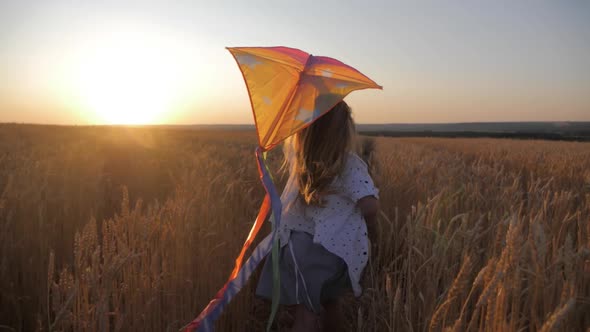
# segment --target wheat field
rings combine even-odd
[[[0,124],[0,331],[175,331],[194,318],[224,283],[254,219],[264,194],[258,178],[254,155],[256,140],[253,132],[153,128],[40,126]],[[348,331],[590,331],[590,143],[476,139],[362,138],[365,153],[380,192],[382,210],[376,224],[369,226],[373,251],[363,279],[364,294],[359,298],[346,297],[343,308]],[[271,306],[253,295],[256,275],[218,320],[218,331],[263,331]],[[281,309],[274,326],[283,331],[293,320],[289,308]],[[269,154],[279,189],[285,179],[278,170],[281,159],[280,150]]]

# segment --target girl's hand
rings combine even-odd
[[[375,222],[379,209],[379,203],[378,199],[373,196],[366,196],[358,200],[357,205],[360,209],[362,215],[367,223],[371,224]]]

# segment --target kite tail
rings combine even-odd
[[[272,251],[273,275],[273,294],[271,316],[267,328],[269,328],[277,311],[280,288],[278,274],[278,239],[276,235],[280,221],[282,206],[281,201],[269,171],[265,163],[265,157],[261,149],[257,147],[256,154],[259,174],[266,193],[264,200],[254,224],[235,262],[235,266],[228,280],[197,318],[181,329],[187,332],[204,332],[213,331],[215,322],[222,312],[224,308],[241,289],[265,256]],[[269,213],[271,211],[272,232],[265,239],[260,242],[246,262],[242,265],[243,258]]]

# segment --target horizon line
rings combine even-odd
[[[255,127],[255,123],[202,123],[180,124],[169,124],[165,123],[147,124],[80,124],[72,123],[68,124],[62,123],[46,123],[24,122],[18,122],[14,121],[8,122],[4,122],[0,121],[0,125],[28,125],[51,126],[65,126],[88,127],[155,127],[159,126],[178,127],[203,126],[250,126]],[[543,121],[533,120],[511,121],[477,121],[455,122],[397,122],[375,123],[355,123],[355,125],[369,126],[398,125],[438,125],[461,124],[497,124],[520,123],[590,123],[590,119],[588,120],[555,120]]]

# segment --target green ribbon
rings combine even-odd
[[[275,318],[278,309],[280,298],[280,284],[279,261],[279,238],[277,233],[278,231],[277,226],[275,222],[275,216],[272,212],[270,219],[272,227],[272,233],[275,234],[272,245],[271,254],[271,258],[273,279],[273,287],[271,303],[271,312],[267,324],[267,332],[271,331],[272,324]],[[274,184],[274,179],[270,171],[266,162],[267,158],[267,152],[263,152],[264,166]]]

